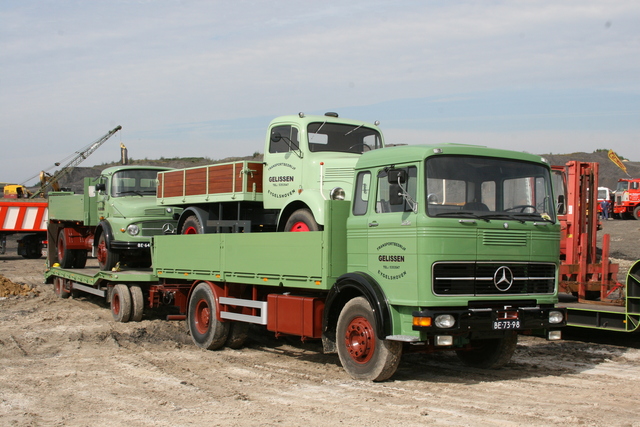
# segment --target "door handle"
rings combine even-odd
[[[370,227],[377,227],[379,224],[376,222],[372,222],[367,225]]]

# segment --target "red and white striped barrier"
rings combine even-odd
[[[48,213],[48,203],[45,201],[38,201],[10,202],[0,201],[0,232],[5,231],[10,231],[14,232],[23,231],[46,231],[47,227]]]

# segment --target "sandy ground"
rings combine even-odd
[[[0,426],[100,426],[299,425],[325,426],[342,425],[380,426],[395,425],[490,426],[539,425],[640,426],[637,398],[640,379],[640,337],[632,335],[600,334],[565,331],[565,340],[556,343],[530,337],[521,337],[513,360],[503,369],[489,371],[464,367],[453,354],[404,354],[398,372],[387,382],[375,383],[352,380],[340,367],[337,355],[323,355],[319,343],[301,343],[297,338],[277,339],[258,328],[252,330],[247,346],[239,350],[203,351],[192,345],[183,322],[165,321],[159,313],[148,312],[141,323],[115,323],[107,306],[96,298],[83,296],[64,300],[55,296],[50,285],[42,285],[43,260],[25,260],[11,252],[0,256],[0,273],[15,282],[35,287],[27,296],[0,298]],[[639,221],[609,221],[604,230],[612,234],[612,255],[622,262],[640,258],[636,248],[640,231]]]

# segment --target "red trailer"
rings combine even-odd
[[[48,215],[48,204],[47,200],[41,199],[37,200],[31,199],[10,199],[2,198],[0,201],[0,254],[6,253],[6,236],[16,234],[25,234],[18,242],[18,254],[26,258],[36,259],[41,257],[43,249],[46,247],[46,235]]]

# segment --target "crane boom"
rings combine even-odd
[[[56,172],[50,176],[45,176],[46,174],[41,174],[41,187],[29,198],[34,198],[41,194],[44,195],[47,189],[57,184],[60,179],[70,172],[71,169],[82,162],[118,131],[123,127],[118,126],[110,131],[109,132],[76,153],[69,162],[64,165]]]

